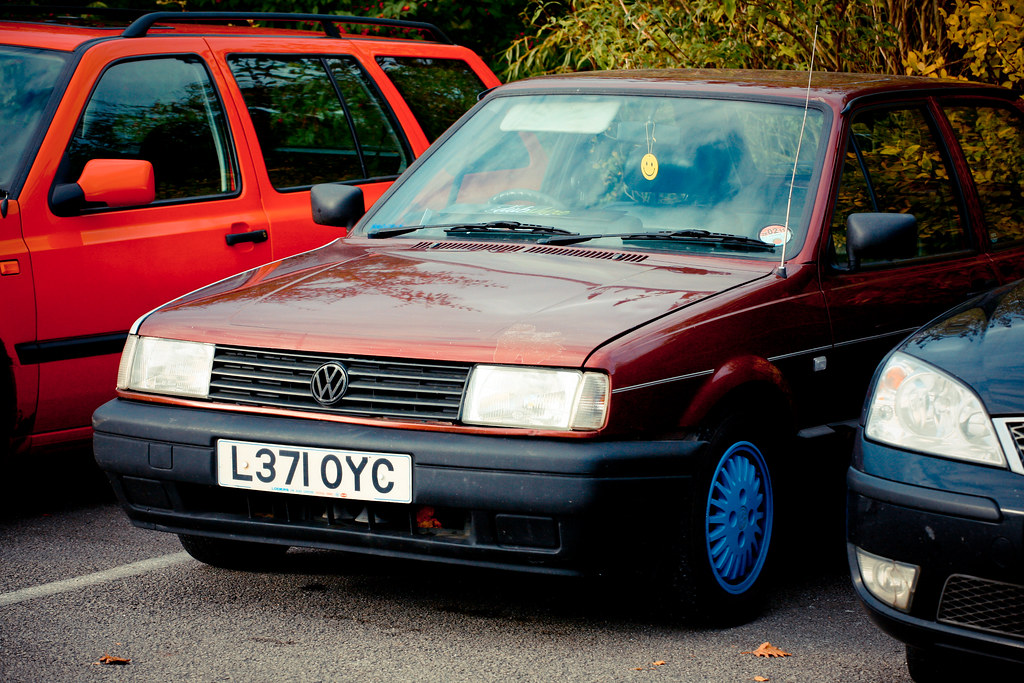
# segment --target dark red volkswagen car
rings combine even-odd
[[[95,452],[135,525],[177,533],[193,556],[211,564],[255,567],[292,544],[565,575],[629,568],[653,572],[689,614],[732,617],[757,603],[780,532],[795,534],[822,513],[804,495],[838,453],[816,444],[856,421],[867,385],[883,353],[923,322],[974,293],[1024,275],[1024,121],[1018,99],[1000,88],[937,80],[838,74],[686,71],[597,73],[529,80],[495,89],[421,158],[345,237],[319,249],[239,274],[163,306],[134,324],[120,365],[119,396],[94,414]],[[313,211],[318,222],[346,226],[363,210],[359,188],[324,184],[313,189]]]

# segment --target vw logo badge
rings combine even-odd
[[[323,406],[331,406],[339,402],[346,392],[348,385],[348,373],[342,365],[336,362],[328,362],[319,367],[314,373],[311,379],[310,390],[314,399]]]

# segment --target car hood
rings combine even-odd
[[[974,389],[982,399],[991,415],[1024,415],[1024,363],[1021,352],[1024,347],[1024,280],[1013,285],[1006,286],[956,308],[917,332],[904,343],[902,350],[929,362],[958,377]]]
[[[393,239],[383,243],[377,240],[340,240],[321,249],[265,266],[193,293],[158,310],[141,324],[140,334],[255,347],[456,361],[580,366],[596,347],[649,321],[703,299],[767,275],[774,264],[725,262],[720,267],[706,259],[688,259],[676,254],[621,252],[573,247],[549,247],[519,243],[429,242]]]

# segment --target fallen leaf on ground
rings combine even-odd
[[[786,652],[772,645],[767,641],[763,643],[754,651],[741,652],[741,654],[752,654],[756,656],[769,658],[774,657],[781,657],[792,656],[791,653]]]
[[[658,668],[667,664],[666,660],[659,660],[654,662],[644,667],[636,667],[632,669],[636,671],[654,670]]]
[[[95,665],[126,665],[130,663],[132,659],[113,656],[106,652],[98,661],[93,663]]]
[[[760,676],[755,676],[753,679],[755,682],[762,683],[769,681],[769,678]]]

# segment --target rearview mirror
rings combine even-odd
[[[887,261],[911,258],[917,255],[917,224],[915,215],[896,213],[853,213],[847,217],[846,246],[850,270],[857,270],[863,260]]]

